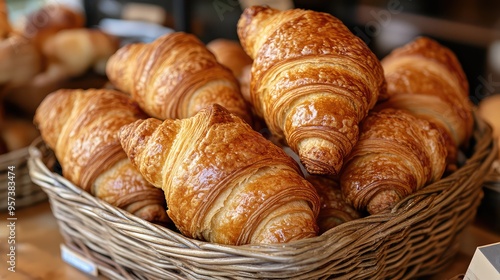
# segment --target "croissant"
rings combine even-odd
[[[161,36],[151,43],[138,43],[126,45],[118,50],[108,61],[106,68],[107,75],[111,82],[120,90],[129,93],[150,116],[161,119],[186,118],[192,116],[201,109],[213,103],[219,104],[251,123],[251,118],[248,108],[241,94],[237,80],[229,69],[218,63],[215,57],[200,40],[193,35],[181,32],[177,32]]]
[[[379,93],[385,91],[385,83],[382,68],[377,58],[361,39],[352,34],[340,20],[328,14],[308,10],[294,9],[283,11],[261,6],[254,6],[245,9],[238,22],[237,30],[242,46],[253,60],[250,88],[251,102],[257,114],[265,120],[271,132],[279,137],[297,153],[308,172],[312,174],[338,174],[343,164],[343,158],[348,155],[356,142],[359,134],[358,124],[376,103]]]
[[[324,176],[308,176],[306,178],[315,188],[320,198],[321,204],[317,220],[320,234],[328,230],[346,222],[360,218],[363,216],[344,199],[339,183],[332,178]]]
[[[134,167],[121,147],[118,137],[118,131],[123,126],[146,116],[135,103],[126,95],[117,91],[93,89],[85,90],[73,90],[61,89],[50,94],[42,101],[35,114],[34,120],[44,141],[54,152],[62,168],[64,177],[91,194],[148,221],[164,224],[169,221],[167,216],[164,195],[162,191],[148,183]]]
[[[319,209],[319,198],[314,188],[301,176],[298,164],[280,148],[273,144],[251,128],[247,123],[218,104],[213,104],[201,110],[191,118],[161,121],[155,118],[137,121],[122,128],[120,132],[120,139],[123,147],[130,159],[148,181],[164,190],[168,208],[167,213],[180,232],[188,237],[216,243],[236,245],[263,243],[278,243],[310,237],[317,235],[316,219]]]
[[[360,137],[352,152],[346,160],[340,178],[342,192],[347,201],[359,211],[367,210],[371,214],[376,214],[392,208],[397,202],[427,185],[440,179],[445,171],[447,152],[444,140],[438,130],[428,121],[416,117],[406,111],[388,108],[380,111],[372,111],[362,123]]]
[[[448,156],[448,171],[456,171],[456,165],[458,148],[466,144],[471,136],[473,128],[472,104],[469,99],[469,91],[467,79],[458,60],[452,51],[433,40],[426,37],[420,37],[404,46],[396,49],[381,61],[384,70],[387,83],[387,94],[380,96],[381,101],[377,108],[394,108],[406,110],[419,117],[433,123],[441,133],[447,144]]]

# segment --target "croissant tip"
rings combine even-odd
[[[204,113],[208,115],[210,125],[217,124],[233,122],[235,116],[229,112],[226,108],[218,104],[213,104],[206,107],[199,112],[200,113]]]
[[[392,190],[385,190],[379,192],[372,197],[369,201],[366,207],[367,211],[372,215],[384,212],[392,209],[395,204],[401,200],[400,195],[396,191]]]
[[[324,148],[326,147],[316,146],[316,142],[308,145],[304,145],[299,148],[299,156],[302,163],[309,174],[318,175],[330,175],[335,176],[339,175],[340,170],[343,164],[343,160],[341,156],[332,154],[332,149]],[[312,142],[312,139],[308,139]]]

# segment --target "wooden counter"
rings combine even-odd
[[[31,279],[46,280],[68,279],[75,280],[97,279],[83,273],[62,261],[60,254],[60,246],[62,238],[59,232],[57,223],[51,212],[48,202],[43,202],[26,208],[19,209],[15,212],[17,217],[15,230],[16,252],[16,262],[15,273],[8,271],[8,241],[9,233],[7,213],[0,213],[1,224],[0,239],[1,262],[0,279],[19,280]],[[460,253],[456,256],[453,264],[442,272],[427,279],[449,279],[456,275],[465,273],[477,246],[500,242],[500,235],[484,228],[475,223],[467,227],[462,240]]]

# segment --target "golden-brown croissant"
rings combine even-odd
[[[280,148],[276,146],[255,131],[243,120],[219,105],[214,104],[201,110],[191,118],[161,121],[154,118],[139,120],[121,129],[120,138],[123,147],[131,160],[147,180],[164,190],[170,218],[181,232],[188,237],[217,243],[238,245],[252,243],[278,243],[315,236],[317,232],[316,218],[319,210],[319,198],[314,188],[301,176],[298,164]]]
[[[343,223],[360,218],[363,216],[344,199],[339,183],[332,178],[324,176],[308,176],[306,178],[316,189],[320,198],[321,205],[317,221],[319,228],[319,232],[322,233]]]
[[[371,215],[390,209],[400,200],[427,185],[441,178],[445,170],[447,152],[444,140],[439,132],[432,124],[425,120],[416,117],[406,111],[388,108],[380,111],[372,111],[362,123],[361,128],[360,138],[346,161],[340,177],[340,183],[344,197],[357,209],[362,211],[367,210]]]
[[[181,32],[177,32],[164,35],[150,43],[137,43],[127,45],[121,48],[108,60],[106,72],[111,82],[119,89],[130,94],[149,115],[161,119],[186,118],[194,115],[201,109],[214,103],[219,104],[235,114],[250,122],[251,118],[248,107],[241,94],[237,80],[229,69],[218,63],[215,57],[198,38],[193,35]]]
[[[265,120],[271,132],[283,139],[298,155],[310,174],[337,174],[341,169],[344,157],[348,155],[357,140],[359,132],[358,124],[376,103],[379,93],[385,91],[385,83],[382,68],[378,60],[362,40],[351,33],[341,21],[329,14],[306,10],[296,9],[281,11],[267,7],[256,6],[245,9],[238,22],[238,33],[242,46],[253,60],[250,90],[251,102],[257,114]]]
[[[146,181],[132,164],[123,150],[118,138],[118,131],[123,126],[146,116],[138,106],[130,97],[118,91],[93,89],[87,90],[72,90],[62,89],[48,95],[42,102],[36,112],[34,119],[46,144],[53,150],[62,168],[65,177],[79,187],[97,197],[113,205],[151,222],[166,223],[168,219],[163,192]]]
[[[459,62],[452,51],[433,40],[426,37],[420,37],[402,47],[396,49],[381,61],[384,70],[387,83],[387,94],[380,97],[381,103],[377,108],[393,108],[404,109],[419,117],[432,122],[441,132],[447,144],[448,154],[448,171],[456,170],[457,151],[460,146],[467,144],[472,132],[473,124],[472,106],[469,97],[468,82]]]

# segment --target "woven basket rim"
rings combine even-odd
[[[63,182],[65,186],[69,187],[73,192],[97,204],[101,203],[107,206],[105,210],[113,210],[113,212],[117,211],[120,216],[123,216],[135,222],[163,230],[172,231],[170,229],[148,222],[124,210],[115,207],[91,195],[75,185],[64,177],[51,171],[45,166],[45,172],[51,173],[56,180]],[[384,213],[367,216],[360,219],[347,222],[347,224],[356,223],[362,223],[363,220],[379,220],[383,217],[390,216],[397,216],[398,212],[405,211],[401,205],[408,204],[408,201],[412,199],[415,195],[408,197],[401,201],[394,207],[390,213]],[[272,247],[277,246],[281,247],[284,245],[299,242],[297,243],[303,242],[303,239],[284,244],[262,244],[254,245],[250,244],[244,245],[219,245],[230,247],[239,248],[259,246],[259,247],[264,246],[265,247],[270,246]],[[32,158],[40,157],[36,147],[44,143],[41,138],[37,138],[27,149]],[[189,239],[193,241],[193,243],[201,245],[206,244],[214,245],[214,243],[188,238],[179,233],[174,233],[184,238]],[[433,188],[439,181],[425,187],[424,191],[434,190]],[[342,228],[342,224],[322,234],[323,235],[329,232],[333,232],[337,228]],[[307,240],[319,238],[321,235],[309,238]],[[450,174],[450,176],[454,176],[454,174]],[[494,151],[492,148],[492,155]],[[416,193],[421,194],[422,192]],[[486,123],[485,125],[489,127]]]
[[[475,131],[476,141],[473,154],[456,172],[432,184],[403,200],[389,212],[368,216],[342,224],[329,230],[318,236],[282,244],[223,245],[192,239],[170,229],[143,220],[125,211],[112,206],[97,198],[85,192],[60,175],[53,172],[41,161],[37,146],[44,145],[43,140],[35,141],[29,148],[30,157],[29,161],[31,178],[52,196],[71,196],[76,194],[81,200],[92,204],[92,207],[81,206],[78,210],[87,215],[98,217],[111,229],[113,236],[127,239],[127,242],[139,242],[151,249],[151,253],[157,256],[159,260],[165,260],[164,253],[173,254],[182,259],[200,262],[204,265],[209,265],[211,261],[204,258],[227,258],[235,256],[240,260],[249,264],[241,266],[235,265],[236,269],[256,269],[251,265],[257,257],[259,265],[271,270],[293,269],[297,265],[296,256],[301,255],[300,265],[319,266],[315,254],[334,254],[340,251],[347,252],[355,247],[357,243],[372,243],[376,246],[380,246],[379,242],[405,228],[412,227],[411,221],[407,218],[417,216],[425,220],[426,215],[431,215],[433,211],[428,211],[429,205],[439,210],[440,205],[450,200],[465,188],[474,183],[469,175],[476,172],[485,175],[493,162],[498,147],[492,142],[491,127],[476,116]],[[446,188],[455,179],[461,182],[460,188]],[[44,176],[52,176],[53,184],[42,181]],[[276,269],[271,266],[276,263],[281,264]],[[128,236],[123,236],[120,232],[126,232]],[[271,267],[261,263],[269,262]]]

